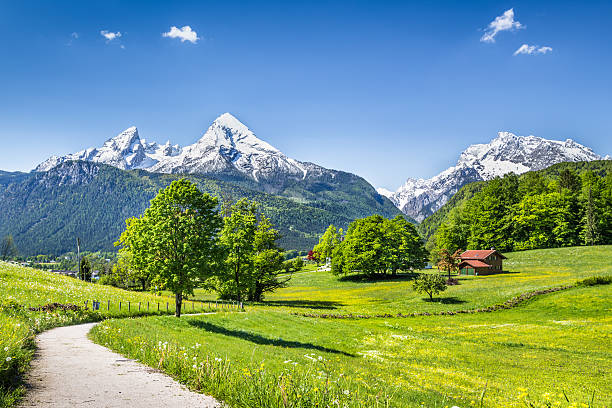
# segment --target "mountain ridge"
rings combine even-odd
[[[428,179],[420,179],[408,178],[404,184],[394,192],[383,189],[376,189],[380,194],[384,194],[405,214],[420,222],[437,211],[464,185],[477,181],[487,181],[511,172],[519,174],[534,170],[540,170],[556,163],[565,162],[588,161],[606,159],[594,152],[589,148],[569,139],[562,141],[545,139],[537,136],[519,136],[509,132],[499,132],[497,137],[488,143],[471,145],[460,154],[457,164]]]

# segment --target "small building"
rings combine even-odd
[[[507,259],[504,255],[494,249],[488,250],[467,250],[460,255],[459,274],[462,275],[485,275],[504,272],[502,263],[503,259]]]

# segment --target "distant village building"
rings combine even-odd
[[[503,259],[507,259],[504,255],[494,249],[488,250],[467,250],[460,255],[459,274],[462,275],[484,275],[504,272],[502,263]]]

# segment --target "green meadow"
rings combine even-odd
[[[91,331],[94,340],[124,354],[167,372],[194,389],[214,395],[235,407],[387,406],[398,407],[480,406],[485,407],[606,407],[612,405],[612,314],[611,285],[581,286],[537,296],[509,310],[442,316],[373,318],[369,319],[305,317],[298,314],[360,314],[428,312],[481,308],[499,303],[526,292],[574,284],[587,277],[612,275],[612,246],[527,251],[509,254],[505,264],[506,274],[464,278],[430,303],[412,290],[410,276],[401,276],[393,280],[369,281],[334,277],[327,272],[310,271],[295,274],[289,286],[268,297],[264,304],[247,308],[246,314],[226,312],[178,319],[166,316],[107,320]]]

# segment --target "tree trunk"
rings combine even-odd
[[[241,302],[241,294],[239,282],[239,265],[236,265],[235,272],[235,276],[237,295],[237,301],[240,302]]]
[[[142,279],[141,281],[142,289],[143,293],[146,289],[146,280]]]
[[[175,312],[175,316],[180,318],[181,314],[182,302],[182,293],[176,293],[175,296],[175,308],[176,306]]]

